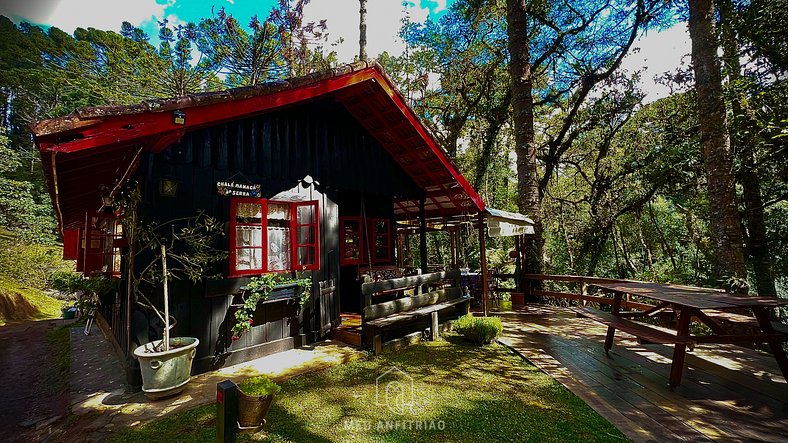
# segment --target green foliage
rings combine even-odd
[[[248,395],[262,396],[275,395],[281,391],[281,387],[270,379],[268,376],[262,375],[248,378],[238,384],[238,389]]]
[[[56,271],[73,269],[73,262],[63,260],[61,247],[32,244],[26,244],[15,239],[8,240],[0,239],[0,277],[17,282],[20,286],[41,289],[46,289],[50,288],[49,276]]]
[[[271,273],[252,278],[242,296],[243,305],[236,310],[235,315],[235,323],[231,330],[233,340],[237,340],[245,333],[251,329],[254,323],[252,319],[260,301],[264,301],[269,297],[271,293],[278,289],[293,287],[300,306],[304,306],[311,295],[312,283],[312,279],[299,277],[291,278],[283,274],[278,274]]]
[[[453,323],[452,327],[454,331],[462,335],[468,340],[478,345],[483,345],[491,343],[501,335],[503,331],[502,320],[498,317],[476,317],[471,314],[468,314],[459,318]]]
[[[25,242],[43,244],[50,244],[54,242],[54,222],[51,211],[51,207],[45,203],[40,203],[37,199],[47,199],[45,195],[37,195],[34,185],[28,181],[15,178],[22,166],[19,153],[9,147],[9,140],[6,136],[4,128],[0,127],[0,227],[5,228]]]
[[[91,277],[86,277],[79,273],[74,272],[70,270],[59,270],[51,274],[49,278],[50,286],[54,289],[62,292],[71,294],[81,292],[88,294],[103,295],[116,290],[118,282],[116,279],[108,278],[103,276]]]

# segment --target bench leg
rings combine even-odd
[[[680,386],[683,371],[686,352],[686,344],[682,343],[678,343],[674,345],[674,350],[669,381],[669,387],[674,388]],[[684,309],[679,312],[679,316],[677,328],[677,335],[680,337],[688,337],[690,322],[693,315],[692,309]]]
[[[373,355],[377,356],[381,354],[382,352],[382,336],[379,334],[377,334],[373,336],[372,341]]]
[[[431,323],[430,340],[433,341],[437,340],[438,336],[439,336],[438,327],[438,312],[434,310],[431,314]]]
[[[607,332],[604,347],[606,354],[609,354],[609,351],[612,347],[614,339],[615,328],[609,325]],[[620,308],[621,303],[623,296],[621,293],[615,293],[613,298],[612,311],[612,315],[618,315]]]
[[[606,354],[608,354],[610,349],[611,349],[613,344],[615,331],[615,328],[611,326],[608,326],[604,347]]]
[[[784,378],[788,379],[788,358],[782,346],[782,342],[775,340],[773,340],[768,342],[775,358]],[[773,327],[769,318],[769,311],[765,308],[753,308],[753,312],[763,333],[768,334],[774,334],[775,332]]]

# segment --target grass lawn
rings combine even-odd
[[[416,345],[372,359],[355,361],[323,372],[305,375],[285,382],[268,416],[264,437],[245,435],[242,440],[260,439],[275,442],[344,442],[348,441],[415,442],[538,441],[625,441],[626,437],[579,399],[558,383],[502,346],[495,345],[479,348],[465,343],[457,336],[447,335],[445,340]],[[214,405],[209,405],[118,433],[115,442],[194,441],[215,441]],[[376,379],[382,375],[378,391],[376,397]],[[389,386],[388,402],[384,391]],[[402,371],[386,372],[395,367]]]
[[[8,322],[17,321],[45,319],[58,318],[62,316],[62,310],[63,302],[50,297],[45,293],[39,289],[28,287],[24,287],[17,283],[0,277],[0,327]]]

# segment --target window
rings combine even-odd
[[[358,264],[362,263],[362,252],[363,248],[362,241],[363,237],[361,233],[361,217],[342,217],[340,226],[342,235],[341,252],[341,265],[347,265]]]
[[[268,272],[278,272],[294,270],[314,270],[319,268],[319,215],[316,201],[295,203],[270,201],[266,199],[246,198],[235,198],[231,201],[230,258],[230,276],[255,275]]]
[[[79,256],[77,262],[77,269],[87,276],[100,274],[108,276],[119,277],[120,273],[121,248],[125,246],[125,241],[123,236],[122,225],[114,215],[86,215],[85,229],[79,231]]]
[[[373,262],[391,262],[391,257],[390,228],[388,219],[371,219],[369,222],[368,234]]]
[[[386,219],[375,218],[367,220],[366,227],[362,221],[361,217],[350,216],[340,218],[340,226],[342,238],[341,247],[341,265],[348,265],[369,263],[370,259],[374,263],[387,263],[391,261],[391,240],[390,221]]]

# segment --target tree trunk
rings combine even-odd
[[[528,30],[528,19],[524,0],[507,0],[508,47],[511,59],[509,65],[512,99],[515,147],[517,158],[518,188],[518,204],[520,212],[530,217],[534,222],[534,234],[526,239],[526,273],[542,273],[543,269],[542,255],[544,242],[540,200],[533,111],[532,78]]]
[[[776,289],[771,267],[766,228],[766,222],[758,172],[755,166],[755,155],[754,148],[757,142],[753,136],[758,130],[756,125],[744,110],[738,94],[734,94],[731,103],[734,118],[733,127],[739,127],[738,134],[743,134],[739,137],[731,137],[732,151],[736,153],[741,163],[738,179],[743,191],[744,215],[747,227],[746,246],[754,274],[757,293],[763,296],[776,296]],[[741,78],[741,68],[739,58],[739,48],[732,25],[734,11],[730,0],[719,0],[718,5],[720,16],[721,33],[725,67],[729,82],[736,89],[736,84]]]
[[[711,235],[715,258],[714,272],[717,279],[726,279],[731,277],[744,278],[746,275],[739,216],[736,205],[735,185],[725,107],[722,94],[721,78],[714,27],[714,8],[711,0],[689,0],[689,29],[692,42],[692,60],[695,79],[695,87],[698,98],[702,154],[705,165],[710,207],[710,215]]]
[[[360,14],[359,29],[360,33],[359,42],[359,60],[363,61],[367,59],[366,47],[367,43],[366,30],[367,27],[366,22],[366,12],[367,14],[366,6],[367,0],[359,0],[360,6]]]

